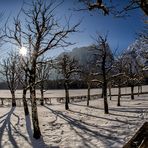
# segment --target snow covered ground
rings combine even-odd
[[[119,148],[123,146],[129,139],[140,127],[144,122],[148,120],[148,94],[144,94],[136,97],[135,96],[135,100],[131,100],[129,96],[125,96],[121,98],[121,107],[117,107],[117,97],[113,97],[111,101],[109,99],[109,110],[110,114],[104,114],[103,105],[103,99],[99,98],[95,100],[90,100],[90,107],[86,107],[86,101],[81,102],[77,102],[70,104],[70,110],[65,112],[64,104],[57,103],[56,100],[52,101],[52,105],[38,106],[39,121],[42,134],[42,139],[38,140],[33,139],[32,134],[32,125],[30,116],[25,117],[24,114],[23,107],[10,108],[12,106],[0,106],[0,148],[64,148]],[[82,95],[87,90],[81,90]],[[81,94],[78,91],[77,94]],[[146,90],[147,87],[143,88]],[[94,94],[97,92],[93,92]],[[60,96],[60,94],[56,93]],[[129,89],[126,90],[129,91]]]
[[[64,97],[65,95],[65,91],[63,90],[48,90],[46,91],[45,92],[45,97]],[[87,89],[80,89],[76,90],[78,89],[76,89],[70,90],[70,96],[74,96],[87,95]],[[11,98],[11,95],[9,90],[0,90],[0,97],[5,98]],[[129,94],[131,91],[132,90],[128,87],[124,87],[123,89],[122,87],[122,93],[125,94]],[[92,95],[95,94],[101,94],[102,90],[100,89],[91,89],[91,93]],[[22,90],[17,90],[16,93],[16,98],[22,98]],[[118,89],[116,88],[112,88],[112,94],[118,94]],[[144,86],[143,86],[142,90],[144,91],[142,92],[148,92],[148,85]],[[40,98],[40,92],[41,91],[37,90],[37,97]],[[137,92],[138,88],[136,87],[135,86],[134,91]],[[30,96],[29,91],[27,94],[28,99]]]

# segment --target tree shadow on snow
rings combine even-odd
[[[33,134],[32,130],[31,123],[30,115],[26,115],[28,116],[25,116],[26,124],[27,133],[28,133],[31,143],[32,147],[35,148],[46,148],[50,147],[45,144],[43,139],[41,135],[41,137],[42,138],[38,139],[33,138]]]
[[[15,107],[12,107],[10,111],[1,117],[0,118],[0,119],[5,118],[1,121],[0,122],[1,123],[2,123],[1,127],[0,128],[0,147],[2,147],[2,140],[5,130],[8,132],[8,139],[9,137],[8,141],[10,141],[12,145],[16,148],[19,148],[16,141],[13,136],[12,130],[11,126],[12,127],[11,119],[11,115],[12,115],[15,109]]]
[[[82,122],[84,121],[79,120],[67,115],[62,113],[61,111],[57,111],[52,109],[47,106],[44,107],[46,108],[52,112],[54,114],[60,118],[64,120],[70,125],[72,130],[76,132],[75,133],[80,137],[81,140],[82,138],[83,146],[89,148],[93,148],[91,147],[97,148],[97,145],[92,141],[87,139],[86,136],[86,135],[98,141],[101,141],[103,143],[104,147],[108,147],[114,143],[117,142],[121,144],[122,144],[122,141],[117,137],[112,135],[111,137],[111,132],[113,132],[109,130],[104,128],[98,127],[98,130],[96,130],[96,126],[90,123]],[[103,133],[99,132],[102,131],[102,130],[107,132],[101,132]]]
[[[117,121],[115,118],[108,118],[104,116],[98,116],[100,115],[96,116],[91,114],[85,113],[79,111],[73,110],[69,110],[72,112],[77,113],[77,114],[91,117],[101,119],[108,121],[108,120],[114,122],[119,122],[125,124],[126,124],[126,121],[118,119]],[[110,109],[110,113],[106,115],[108,116],[112,115],[110,116],[117,116],[121,117],[119,116],[125,117],[137,119],[138,117],[131,116],[125,115],[121,115],[119,114],[120,115],[111,112],[113,111]],[[105,109],[96,108],[95,109],[103,110]],[[93,108],[95,107],[91,107],[89,108]]]
[[[126,105],[122,106],[118,106],[114,108],[113,107],[109,107],[109,115],[119,116],[131,118],[135,118],[135,119],[139,117],[137,117],[128,115],[124,114],[125,115],[119,114],[114,113],[116,112],[121,113],[119,112],[124,113],[124,112],[127,113],[143,113],[144,109],[145,111],[147,110],[147,106],[145,104],[145,106],[143,105],[142,107],[138,105],[142,104],[138,102],[138,104],[129,105],[125,106]],[[90,106],[83,105],[75,103],[71,103],[71,105],[79,106],[84,107],[90,108],[98,110],[104,111],[104,108],[97,107],[93,106],[90,105]],[[138,99],[138,101],[140,100],[141,102],[141,99]],[[93,114],[92,116],[94,117]],[[112,99],[111,101],[113,101]],[[116,101],[115,99],[114,101]],[[74,112],[76,112],[75,110]]]
[[[110,108],[110,111],[120,112],[127,113],[140,113],[144,111],[142,110],[147,110],[147,107],[134,107],[134,104],[133,107],[128,107],[130,106],[125,107],[115,108]]]
[[[92,108],[98,110],[103,110],[104,112],[104,109],[100,107],[97,107],[90,105],[89,106],[76,103],[69,103],[72,105],[83,107]]]
[[[16,114],[14,113],[15,107],[12,107],[10,111],[2,116],[0,118],[0,125],[1,123],[0,130],[0,148],[5,147],[3,146],[11,145],[7,143],[9,142],[14,148],[20,148],[20,147],[17,142],[15,137],[21,136],[28,144],[34,148],[47,148],[47,147],[44,143],[43,139],[41,138],[37,140],[33,138],[33,135],[31,126],[30,115],[26,116],[26,127],[30,140],[26,137],[28,136],[23,135],[20,128],[20,117]],[[2,141],[3,139],[2,139],[5,133],[6,131],[8,135],[8,139],[9,140],[5,139],[4,140],[5,143],[2,146]],[[12,115],[17,118],[17,121],[15,125],[14,126],[11,122]]]

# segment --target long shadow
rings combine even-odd
[[[117,108],[114,108],[110,107],[109,110],[110,111],[126,112],[135,113],[139,113],[139,111],[143,110],[147,110],[147,107],[143,106],[142,108],[137,108],[137,105],[129,106],[130,105],[126,106],[121,107],[123,106],[121,106]],[[89,109],[90,108],[101,110],[103,110],[105,109],[93,106],[88,106]],[[73,105],[78,106],[88,107],[86,105],[77,104],[75,103],[70,103]]]
[[[13,124],[11,124],[13,128],[15,131],[16,132],[22,137],[24,138],[26,142],[28,142],[31,146],[31,144],[28,139],[27,136],[24,135],[19,131],[17,129]]]
[[[19,125],[20,123],[20,118],[17,114],[13,113],[14,116],[18,119],[16,125]]]
[[[81,114],[82,115],[86,115],[91,117],[98,118],[106,120],[115,121],[116,122],[117,121],[122,123],[126,123],[126,121],[124,121],[117,119],[119,120],[104,118],[106,117],[101,117],[97,116],[84,113],[72,110],[69,110],[75,113]],[[138,117],[124,115],[120,115],[112,113],[111,111],[115,111],[116,109],[113,108],[112,110],[112,108],[108,110],[110,111],[109,115],[117,116],[121,116],[131,118],[137,119]],[[87,107],[90,108],[91,108],[99,110],[105,110],[103,108],[99,108],[92,106]],[[124,112],[128,112],[129,111],[125,111],[125,108],[120,108],[123,109]],[[123,112],[120,110],[119,108],[119,112]],[[140,112],[138,111],[137,111],[138,113]],[[78,104],[73,104],[76,105]]]
[[[89,106],[80,104],[75,103],[71,103],[69,104],[82,107],[86,107],[95,109],[104,110],[103,108],[97,107],[90,105]]]
[[[129,113],[140,113],[144,111],[142,110],[147,110],[147,107],[143,106],[142,108],[137,108],[137,106],[135,107],[133,106],[135,105],[131,106],[130,105],[130,109],[129,106],[122,106],[124,107],[121,106],[117,108],[113,108],[111,106],[109,109],[109,113],[110,115],[114,115],[119,116],[117,114],[112,113],[112,111],[118,112]],[[103,110],[105,109],[93,106],[88,106],[88,108],[91,108],[99,110]],[[121,115],[120,113],[119,117],[120,116],[132,118],[136,118],[137,117],[131,116]],[[75,104],[71,104],[73,105],[87,107],[86,105]],[[98,116],[91,115],[91,116],[96,117]],[[71,111],[73,111],[72,109]],[[75,110],[74,112],[76,112]],[[77,113],[79,113],[78,111]],[[100,116],[99,118],[101,118]]]
[[[137,119],[138,117],[133,116],[129,116],[125,114],[124,115],[120,114],[116,114],[112,112],[114,112],[123,113],[121,112],[126,113],[143,113],[143,110],[147,110],[147,108],[145,107],[140,108],[134,107],[134,104],[133,106],[129,108],[129,106],[127,106],[121,107],[121,106],[118,108],[114,108],[110,107],[109,110],[110,114],[109,112],[109,115],[117,116],[122,117],[120,116],[130,118]],[[84,113],[72,110],[70,111],[77,113],[78,113],[80,114],[89,116],[97,118],[105,119],[107,118],[97,116],[91,115]],[[87,106],[89,107],[87,108],[91,108],[99,110],[103,110],[105,109],[93,106]],[[87,107],[86,105],[77,104],[73,103],[72,105],[81,106]],[[124,121],[117,119],[119,120],[109,119],[112,121],[116,121],[124,123]]]
[[[32,130],[31,123],[30,115],[26,115],[28,116],[25,116],[26,124],[27,133],[28,133],[31,143],[31,144],[33,148],[47,148],[48,147],[44,142],[43,138],[41,137],[42,138],[35,140],[37,139],[33,138],[33,134]]]
[[[139,117],[132,116],[128,116],[124,114],[125,115],[120,114],[110,113],[110,115],[115,116],[124,117],[128,118],[132,118],[137,119]]]
[[[86,107],[86,105],[78,104],[79,103],[70,102],[70,104],[78,106],[81,106]]]
[[[0,122],[0,124],[4,122],[3,121],[6,119],[3,117],[7,116],[9,112],[0,117],[0,120],[1,118],[2,120]],[[2,118],[4,118],[4,119],[2,119]]]
[[[103,119],[104,120],[108,120],[116,122],[120,122],[121,123],[126,124],[126,121],[123,121],[119,119],[117,120],[118,119],[113,119],[109,118],[111,119],[108,118],[97,116],[84,113],[72,110],[69,111],[76,113],[77,113],[81,115],[89,116],[95,118]],[[112,114],[109,115],[116,115],[114,114],[110,113]],[[130,119],[130,116],[129,117]],[[134,124],[134,123],[133,122],[133,124]],[[135,122],[135,124],[136,124],[136,123]]]
[[[2,147],[2,139],[5,129],[7,129],[8,133],[9,140],[13,146],[13,147],[18,148],[19,148],[16,141],[15,140],[12,134],[11,125],[11,116],[13,113],[15,109],[15,107],[12,107],[10,111],[7,113],[7,117],[3,120],[3,123],[1,127],[0,128],[0,147]]]
[[[104,134],[106,133],[102,133],[102,135],[99,131],[99,128],[98,131],[94,130],[93,129],[93,125],[89,124],[89,126],[92,126],[88,128],[88,124],[79,120],[66,115],[59,111],[56,111],[52,109],[47,106],[44,107],[46,108],[52,112],[52,113],[61,118],[65,120],[65,122],[66,120],[68,124],[71,125],[72,129],[74,129],[77,134],[78,135],[82,138],[85,146],[89,148],[91,144],[91,148],[92,146],[96,147],[96,145],[90,141],[87,140],[83,135],[84,134],[81,134],[76,130],[79,129],[83,131],[83,133],[88,134],[90,136],[103,141],[103,143],[107,146],[111,144],[110,141],[111,140],[115,141],[119,143],[121,143],[121,142],[118,138],[118,137],[107,135]],[[73,128],[76,127],[77,129]]]
[[[15,132],[15,133],[19,134],[19,136],[23,137],[25,140],[26,141],[29,143],[29,142],[26,136],[24,135],[19,131],[20,130],[19,125],[21,124],[19,124],[20,122],[20,117],[16,114],[14,113],[14,109],[16,108],[12,108],[9,112],[2,116],[2,118],[6,116],[7,114],[8,116],[4,119],[0,122],[0,123],[4,122],[0,129],[1,132],[2,130],[2,134],[0,138],[1,139],[0,141],[2,141],[2,136],[5,129],[6,129],[6,132],[7,130],[9,140],[13,146],[14,147],[18,148],[18,146],[13,134],[12,133],[12,127],[13,129]],[[12,115],[13,115],[18,119],[17,124],[13,125],[10,120],[11,116]],[[19,126],[16,129],[16,127],[15,126]],[[19,129],[18,131],[18,128],[19,128]],[[1,144],[0,146],[1,148]]]
[[[8,115],[9,112],[5,114],[0,117],[0,119],[4,118],[7,114]]]
[[[141,113],[141,111],[146,110],[148,109],[145,107],[141,108],[143,107],[139,108],[135,107],[130,108],[124,107],[125,108],[119,107],[121,108],[110,108],[110,111],[114,111],[126,113],[126,112],[131,113]]]

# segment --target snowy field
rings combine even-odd
[[[90,107],[86,107],[86,101],[80,102],[70,103],[70,111],[65,111],[63,104],[56,102],[56,100],[52,101],[52,105],[38,106],[39,121],[42,134],[42,138],[40,140],[36,140],[32,138],[32,128],[31,119],[29,116],[25,117],[24,114],[23,107],[10,108],[12,106],[0,106],[0,148],[65,148],[119,148],[123,146],[135,133],[145,121],[148,121],[148,94],[144,94],[139,96],[135,96],[135,100],[131,100],[129,96],[123,96],[121,99],[121,107],[117,107],[117,97],[112,97],[112,101],[108,99],[109,103],[109,110],[110,114],[104,114],[103,105],[103,99],[99,98],[95,100],[90,100]],[[46,94],[49,97],[60,97],[64,95],[63,89],[58,91],[47,91]],[[82,95],[86,94],[86,90],[71,90],[70,95]],[[0,91],[0,96],[4,97],[9,95],[8,91]],[[121,93],[130,93],[129,88],[124,88]],[[102,91],[94,88],[91,93],[95,94]],[[147,91],[148,86],[143,87],[143,91]],[[118,92],[116,89],[111,90],[114,94]],[[17,96],[21,95],[21,91],[17,91]]]
[[[60,97],[64,97],[65,95],[65,91],[63,90],[47,90],[46,92],[45,90],[44,97],[54,97],[52,98]],[[82,89],[76,90],[72,89],[74,90],[70,90],[69,94],[71,95],[69,96],[76,96],[87,95],[87,89]],[[1,97],[4,98],[11,98],[11,95],[9,90],[0,90],[0,99]],[[130,87],[126,87],[122,88],[122,94],[129,94],[131,92]],[[102,90],[100,89],[91,89],[91,95],[96,94],[101,94]],[[16,93],[16,98],[22,98],[22,90],[17,90]],[[116,88],[112,88],[112,94],[118,94],[118,89]],[[143,86],[142,88],[143,92],[148,92],[148,86]],[[36,97],[40,98],[40,92],[38,89],[36,93],[37,94]],[[138,87],[135,87],[134,90],[134,92],[137,92],[138,91]],[[28,92],[27,95],[28,99],[30,96],[30,95]]]

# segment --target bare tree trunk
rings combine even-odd
[[[104,93],[103,89],[103,85],[102,88],[101,98],[105,97],[104,96],[103,91]]]
[[[142,86],[140,85],[138,85],[138,96],[139,96],[141,92],[142,94]]]
[[[121,86],[119,84],[118,93],[118,101],[117,106],[120,106],[120,102],[121,94]]]
[[[15,92],[14,90],[11,90],[12,100],[12,107],[15,107],[16,105]]]
[[[108,108],[107,95],[107,82],[105,80],[104,85],[103,91],[104,97],[104,113],[107,114],[109,113]]]
[[[105,66],[106,54],[103,59],[102,65],[103,79],[103,88],[104,102],[104,113],[107,114],[109,113],[108,108],[107,94],[107,85],[106,72]]]
[[[87,106],[89,106],[90,96],[90,83],[88,81],[87,86],[88,84],[88,88],[87,101]]]
[[[31,70],[30,73],[29,82],[31,86],[30,89],[30,93],[32,104],[32,115],[33,131],[33,136],[35,139],[39,139],[41,135],[39,124],[38,115],[37,109],[36,96],[35,86],[36,78],[36,57],[33,57]]]
[[[111,101],[111,84],[109,84],[109,95]]]
[[[29,115],[29,111],[27,102],[26,98],[26,94],[27,92],[25,88],[23,90],[23,103],[25,116]]]
[[[138,97],[140,93],[140,86],[138,84]]]
[[[42,86],[41,85],[42,88],[40,90],[41,94],[40,105],[42,105],[43,107],[44,103],[44,91]]]
[[[1,105],[4,105],[4,102],[2,97],[1,100]]]
[[[37,108],[36,99],[36,95],[35,91],[34,86],[31,88],[30,89],[32,104],[32,116],[33,130],[33,136],[35,139],[39,139],[41,135],[40,129],[39,126],[38,115]]]
[[[69,110],[69,104],[68,106],[69,102],[69,92],[67,83],[64,83],[65,93],[65,109],[68,110]]]
[[[132,84],[131,89],[131,99],[134,100],[134,86]]]

